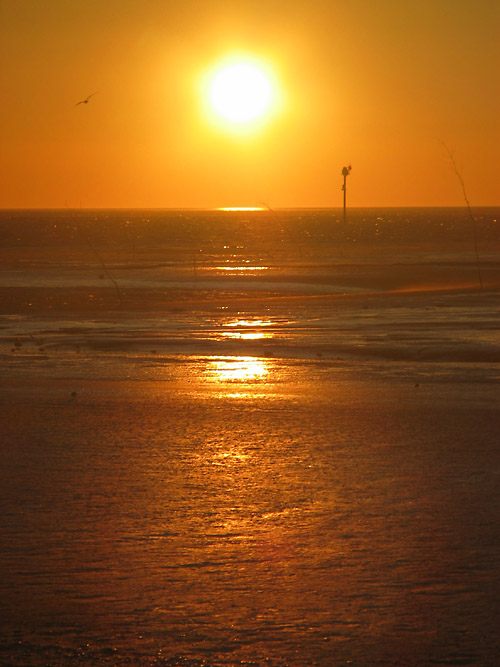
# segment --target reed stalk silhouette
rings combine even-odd
[[[469,200],[467,194],[464,180],[462,174],[458,168],[453,152],[450,150],[446,144],[442,143],[443,146],[448,155],[452,168],[460,184],[468,213],[472,223],[473,236],[477,270],[480,289],[483,293],[483,283],[480,262],[477,239],[476,221],[472,213]]]
[[[98,250],[95,246],[90,237],[91,236],[87,236],[87,241],[90,247],[93,251],[100,262],[103,271],[107,278],[111,281],[114,286],[119,300],[121,305],[123,305],[123,300],[121,292],[119,287],[116,281],[110,272],[102,256]]]
[[[123,299],[121,291],[116,281],[109,270],[104,259],[99,251],[93,242],[90,234],[85,232],[80,225],[76,224],[77,228],[82,232],[88,245],[99,261],[104,274],[110,281],[113,285],[116,291],[120,304],[123,305]],[[67,210],[71,213],[71,210],[66,203]]]

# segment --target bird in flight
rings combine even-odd
[[[81,104],[88,104],[89,100],[97,93],[93,93],[86,98],[87,99],[82,100],[75,104],[75,107]]]

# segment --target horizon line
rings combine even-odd
[[[285,206],[267,207],[245,206],[200,207],[178,206],[153,207],[143,206],[97,206],[79,207],[57,206],[0,206],[0,211],[13,211],[17,210],[32,211],[101,211],[106,210],[113,211],[205,211],[227,213],[235,212],[244,213],[271,213],[279,211],[343,211],[343,206]],[[401,205],[375,205],[351,206],[346,210],[383,209],[437,209],[441,208],[456,209],[467,208],[466,204],[440,205],[429,205],[405,204]],[[500,203],[496,204],[471,204],[470,208],[500,208]]]

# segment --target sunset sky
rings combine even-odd
[[[352,163],[347,199],[352,206],[462,206],[464,199],[443,144],[453,151],[472,205],[500,205],[500,2],[494,0],[93,0],[0,0],[1,165],[0,207],[139,207],[143,208],[248,206],[297,207],[341,207],[342,166]],[[256,64],[269,83],[273,101],[260,119],[235,125],[212,109],[209,98],[211,77],[233,59]],[[75,105],[93,93],[87,104]]]

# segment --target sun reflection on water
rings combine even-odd
[[[218,266],[214,267],[215,270],[220,271],[244,272],[253,271],[262,271],[267,270],[271,267],[265,266],[259,266],[242,265],[238,266]]]
[[[259,328],[263,327],[267,327],[273,324],[269,321],[259,320],[232,320],[221,324],[224,327],[233,329],[229,331],[224,331],[221,335],[226,338],[245,340],[253,340],[268,339],[273,337],[273,333],[268,331],[260,331]],[[243,331],[237,330],[241,327]],[[244,330],[252,328],[254,330]]]
[[[221,335],[226,338],[245,340],[257,340],[261,339],[272,338],[272,334],[268,333],[260,332],[248,332],[244,333],[238,332],[225,332]]]
[[[231,207],[220,207],[215,210],[227,212],[246,212],[258,211],[262,211],[266,210],[262,207],[252,206],[242,207],[238,207],[235,206]]]
[[[268,320],[245,320],[239,319],[241,320],[232,320],[223,324],[222,326],[228,327],[245,326],[249,327],[270,326],[272,323]]]
[[[259,358],[240,356],[241,357],[211,358],[208,365],[208,373],[211,380],[218,382],[253,382],[263,380],[269,372],[268,362]]]

